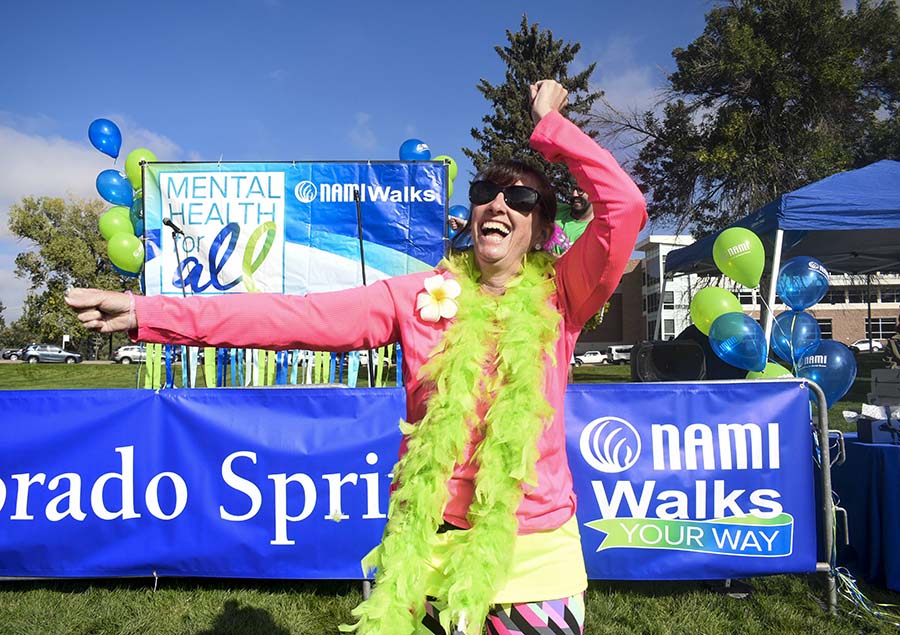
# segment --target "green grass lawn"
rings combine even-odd
[[[344,581],[319,582],[204,579],[161,579],[156,590],[151,579],[0,581],[0,635],[133,635],[288,635],[337,633],[337,625],[350,620],[350,611],[361,599],[361,583]],[[586,632],[592,635],[629,633],[721,635],[735,633],[775,635],[785,633],[897,633],[897,628],[870,618],[849,616],[850,604],[842,600],[837,618],[824,612],[823,575],[761,577],[747,580],[753,591],[746,599],[735,599],[723,593],[720,584],[697,582],[592,582],[588,591]],[[139,367],[99,364],[59,365],[0,364],[0,389],[27,390],[75,388],[135,388]],[[829,410],[831,427],[846,428],[839,411],[857,408],[868,391],[870,369],[879,365],[875,355],[861,357],[859,377],[844,400]],[[575,370],[575,382],[622,382],[630,380],[629,367],[583,366]],[[900,603],[900,594],[864,586],[869,597],[876,601]],[[364,370],[359,385],[365,385]]]

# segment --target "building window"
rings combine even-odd
[[[646,311],[648,314],[652,314],[656,312],[659,308],[659,293],[653,293],[647,295],[647,306]]]
[[[872,318],[871,323],[867,317],[866,322],[867,329],[866,336],[875,339],[887,339],[891,337],[895,331],[896,322],[895,318]]]
[[[829,287],[829,288],[821,302],[829,304],[844,304],[846,301],[846,287]]]
[[[648,328],[647,339],[652,340],[656,337],[656,321],[648,321]]]
[[[849,287],[847,290],[848,302],[861,304],[866,303],[866,291],[865,287]]]
[[[662,339],[667,340],[672,339],[675,335],[675,319],[663,319],[663,328]]]
[[[663,310],[674,310],[675,306],[674,293],[673,291],[666,291],[664,294],[664,299]]]
[[[881,287],[881,302],[888,302],[893,303],[900,302],[900,287],[892,286],[887,287]]]
[[[823,319],[816,318],[816,322],[817,322],[820,328],[821,332],[821,338],[829,340],[833,338],[832,333],[832,322],[831,318]]]

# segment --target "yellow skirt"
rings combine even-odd
[[[588,587],[577,519],[574,515],[562,526],[553,530],[516,536],[508,575],[494,597],[493,604],[529,602],[565,598],[582,592]],[[439,542],[428,564],[429,572],[425,584],[426,593],[433,595],[442,574],[443,566],[452,547],[465,532],[452,530],[437,535]]]

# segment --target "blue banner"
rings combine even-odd
[[[401,389],[305,389],[22,391],[0,391],[0,408],[5,413],[0,444],[0,576],[94,577],[151,575],[318,579],[360,579],[360,559],[381,539],[404,405]],[[642,384],[571,386],[567,395],[568,453],[579,501],[578,513],[589,576],[596,579],[667,579],[740,577],[764,573],[809,572],[816,568],[808,392],[800,382],[755,382],[743,384]]]
[[[300,294],[354,287],[362,284],[357,202],[359,198],[367,282],[432,268],[444,254],[448,175],[443,162],[425,162],[153,163],[145,167],[143,190],[146,245],[145,281],[147,294],[181,295],[183,286],[189,294],[218,294],[263,291]],[[182,233],[174,231],[164,221],[174,223]]]

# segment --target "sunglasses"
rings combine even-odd
[[[521,185],[512,185],[503,187],[491,181],[482,180],[471,183],[469,193],[469,199],[472,204],[481,205],[493,201],[499,193],[503,192],[505,202],[508,207],[519,212],[526,213],[532,212],[540,199],[540,193],[533,188]]]

